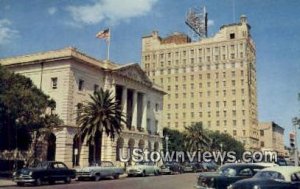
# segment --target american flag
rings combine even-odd
[[[109,28],[104,30],[103,30],[97,33],[96,36],[96,37],[100,39],[104,39],[109,40],[110,38],[110,32]]]

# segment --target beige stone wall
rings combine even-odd
[[[239,23],[222,26],[219,32],[212,37],[193,42],[189,42],[181,44],[170,43],[166,44],[162,43],[163,39],[155,32],[148,36],[142,38],[142,66],[146,73],[154,82],[162,87],[168,94],[164,96],[163,119],[163,127],[168,127],[180,130],[187,126],[196,122],[202,122],[206,128],[223,132],[227,132],[245,144],[246,148],[251,149],[255,149],[259,148],[258,137],[257,109],[255,45],[250,35],[250,27],[244,19]]]
[[[275,123],[273,122],[266,122],[264,123],[259,123],[260,132],[260,136],[259,138],[260,142],[260,146],[262,150],[268,150],[277,151],[279,155],[283,155],[285,154],[284,143],[284,129]]]

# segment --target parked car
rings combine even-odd
[[[46,161],[38,164],[34,167],[28,168],[23,168],[13,173],[13,181],[17,183],[18,186],[22,186],[27,183],[38,185],[42,185],[42,182],[47,182],[51,184],[55,183],[55,181],[63,181],[66,183],[70,183],[72,178],[73,179],[74,179],[76,174],[75,170],[71,169],[68,168],[64,163],[55,161]]]
[[[160,169],[161,174],[168,174],[183,173],[183,168],[179,163],[175,162],[167,162],[161,166]]]
[[[192,162],[191,164],[193,167],[193,171],[196,172],[203,172],[204,170],[202,164],[199,162]]]
[[[186,162],[185,162],[182,164],[183,168],[183,172],[196,172],[194,167],[192,163]]]
[[[154,162],[140,162],[138,163],[137,163],[133,166],[129,166],[127,169],[127,174],[129,177],[132,176],[139,176],[156,175],[160,175],[160,168],[157,166],[156,166]]]
[[[108,161],[104,161],[97,163],[93,163],[88,167],[86,167],[79,169],[76,170],[77,173],[76,174],[78,180],[82,180],[86,179],[98,181],[102,178],[109,177],[113,177],[114,179],[118,179],[121,174],[124,174],[124,169],[122,168],[116,167],[112,162]]]
[[[252,164],[227,164],[225,165],[220,167],[217,171],[218,172],[210,172],[200,173],[195,187],[201,189],[205,188],[226,189],[226,187],[235,182],[239,180],[249,178],[253,176],[258,170],[265,168],[264,166]]]
[[[252,178],[239,181],[229,186],[228,189],[282,189],[299,189],[300,187],[300,167],[288,166],[275,166],[277,167],[272,167],[266,168],[260,171]]]
[[[212,162],[203,162],[201,163],[203,170],[203,172],[209,172],[216,171],[218,169],[218,165],[216,163]]]

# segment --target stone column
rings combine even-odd
[[[122,95],[122,100],[121,104],[122,108],[122,111],[124,115],[126,120],[127,120],[127,87],[125,86],[123,86]],[[125,127],[126,129],[126,124]]]
[[[133,109],[132,122],[132,126],[136,128],[137,128],[137,92],[135,89],[133,92]]]
[[[143,96],[142,109],[143,114],[142,115],[142,122],[141,126],[144,132],[145,130],[146,132],[147,126],[147,96],[144,92]]]
[[[111,139],[104,133],[102,135],[102,139],[101,156],[101,161],[113,161],[113,148],[112,150],[113,146],[113,143]]]
[[[86,142],[86,139],[82,144],[80,152],[80,158],[79,163],[80,167],[87,167],[89,164],[89,147]]]
[[[64,162],[68,167],[72,167],[73,163],[72,161],[73,145],[73,139],[74,135],[71,131],[66,128],[63,128],[63,130],[56,133],[56,149],[55,160]]]

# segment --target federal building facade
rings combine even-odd
[[[203,38],[197,41],[192,41],[187,35],[180,33],[175,33],[164,38],[160,37],[156,31],[150,35],[142,38],[142,67],[153,82],[161,86],[168,94],[164,96],[164,103],[163,112],[164,116],[163,125],[174,129],[183,130],[185,126],[198,122],[202,122],[205,128],[222,132],[228,133],[243,143],[247,149],[259,149],[257,110],[256,71],[256,49],[250,33],[250,26],[247,22],[246,16],[240,16],[240,22],[222,26],[218,32],[212,37]]]
[[[113,141],[103,134],[102,148],[101,153],[102,160],[108,160],[122,165],[117,155],[117,148],[137,148],[153,150],[158,150],[162,149],[162,118],[163,98],[164,92],[158,87],[153,84],[138,64],[130,64],[120,65],[107,61],[101,61],[88,56],[74,48],[65,48],[63,49],[22,56],[11,57],[0,60],[0,64],[12,71],[23,75],[30,78],[37,87],[56,101],[56,108],[55,112],[64,122],[64,124],[55,129],[52,135],[52,141],[47,144],[43,147],[43,151],[46,152],[44,159],[56,160],[65,162],[69,166],[86,166],[91,160],[91,152],[92,148],[85,142],[83,142],[80,152],[74,137],[79,130],[79,126],[76,121],[78,116],[78,109],[86,102],[90,100],[89,94],[101,88],[110,90],[115,98],[122,105],[122,109],[126,117],[127,123],[131,125],[131,129],[124,127],[120,135]],[[53,154],[51,158],[47,152]],[[48,151],[51,147],[52,152]]]

